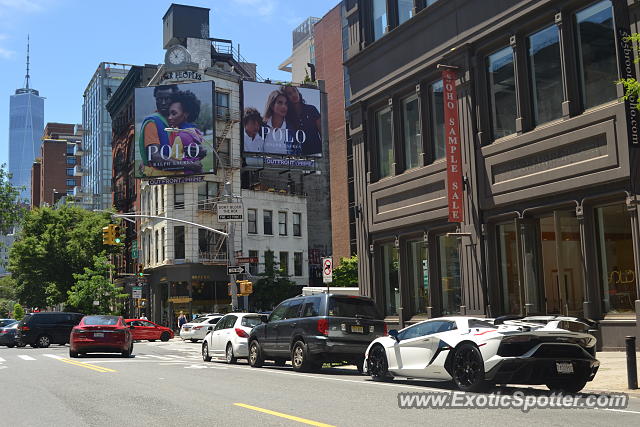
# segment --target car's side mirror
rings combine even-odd
[[[392,329],[388,331],[388,335],[396,340],[396,342],[398,342],[400,341],[398,337],[399,333],[398,330],[394,329]]]
[[[208,331],[212,331],[213,330],[213,326],[209,326],[207,329]]]

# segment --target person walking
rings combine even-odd
[[[186,322],[187,324],[187,319],[183,311],[181,311],[177,321],[178,327],[178,331],[180,331],[182,327]]]

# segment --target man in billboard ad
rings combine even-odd
[[[290,85],[282,85],[244,81],[243,86],[244,109],[243,113],[244,143],[243,150],[247,153],[258,153],[272,155],[295,156],[311,156],[318,157],[322,156],[321,117],[320,112],[320,93],[318,89],[303,88]]]
[[[215,134],[213,114],[213,82],[204,82],[200,83],[174,84],[135,89],[136,143],[136,178],[144,178],[215,173],[214,139]]]

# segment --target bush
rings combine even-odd
[[[14,306],[13,313],[13,318],[17,320],[22,320],[24,316],[24,310],[20,304],[18,303],[17,302]]]

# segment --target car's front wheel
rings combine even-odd
[[[376,345],[370,350],[368,358],[366,362],[368,367],[368,371],[374,381],[388,381],[393,379],[388,370],[388,361],[385,352],[384,348],[380,345]]]
[[[577,393],[583,389],[586,386],[587,380],[578,376],[574,375],[568,378],[562,378],[551,380],[545,384],[552,391],[572,393]]]
[[[211,360],[211,357],[209,353],[208,344],[205,339],[202,345],[202,355],[203,361],[208,362],[212,361]]]
[[[170,337],[170,334],[166,331],[162,333],[160,337],[160,340],[164,342],[169,341]]]
[[[257,340],[253,340],[255,341],[251,341],[249,349],[249,362],[250,366],[259,368],[263,366],[264,360],[260,346]]]
[[[38,348],[47,348],[50,346],[51,342],[51,340],[49,336],[47,335],[43,335],[39,336],[36,343]]]
[[[470,343],[465,343],[456,348],[453,358],[453,373],[452,377],[455,384],[461,391],[470,392],[475,392],[483,390],[486,386],[484,364],[481,353],[477,347]]]

